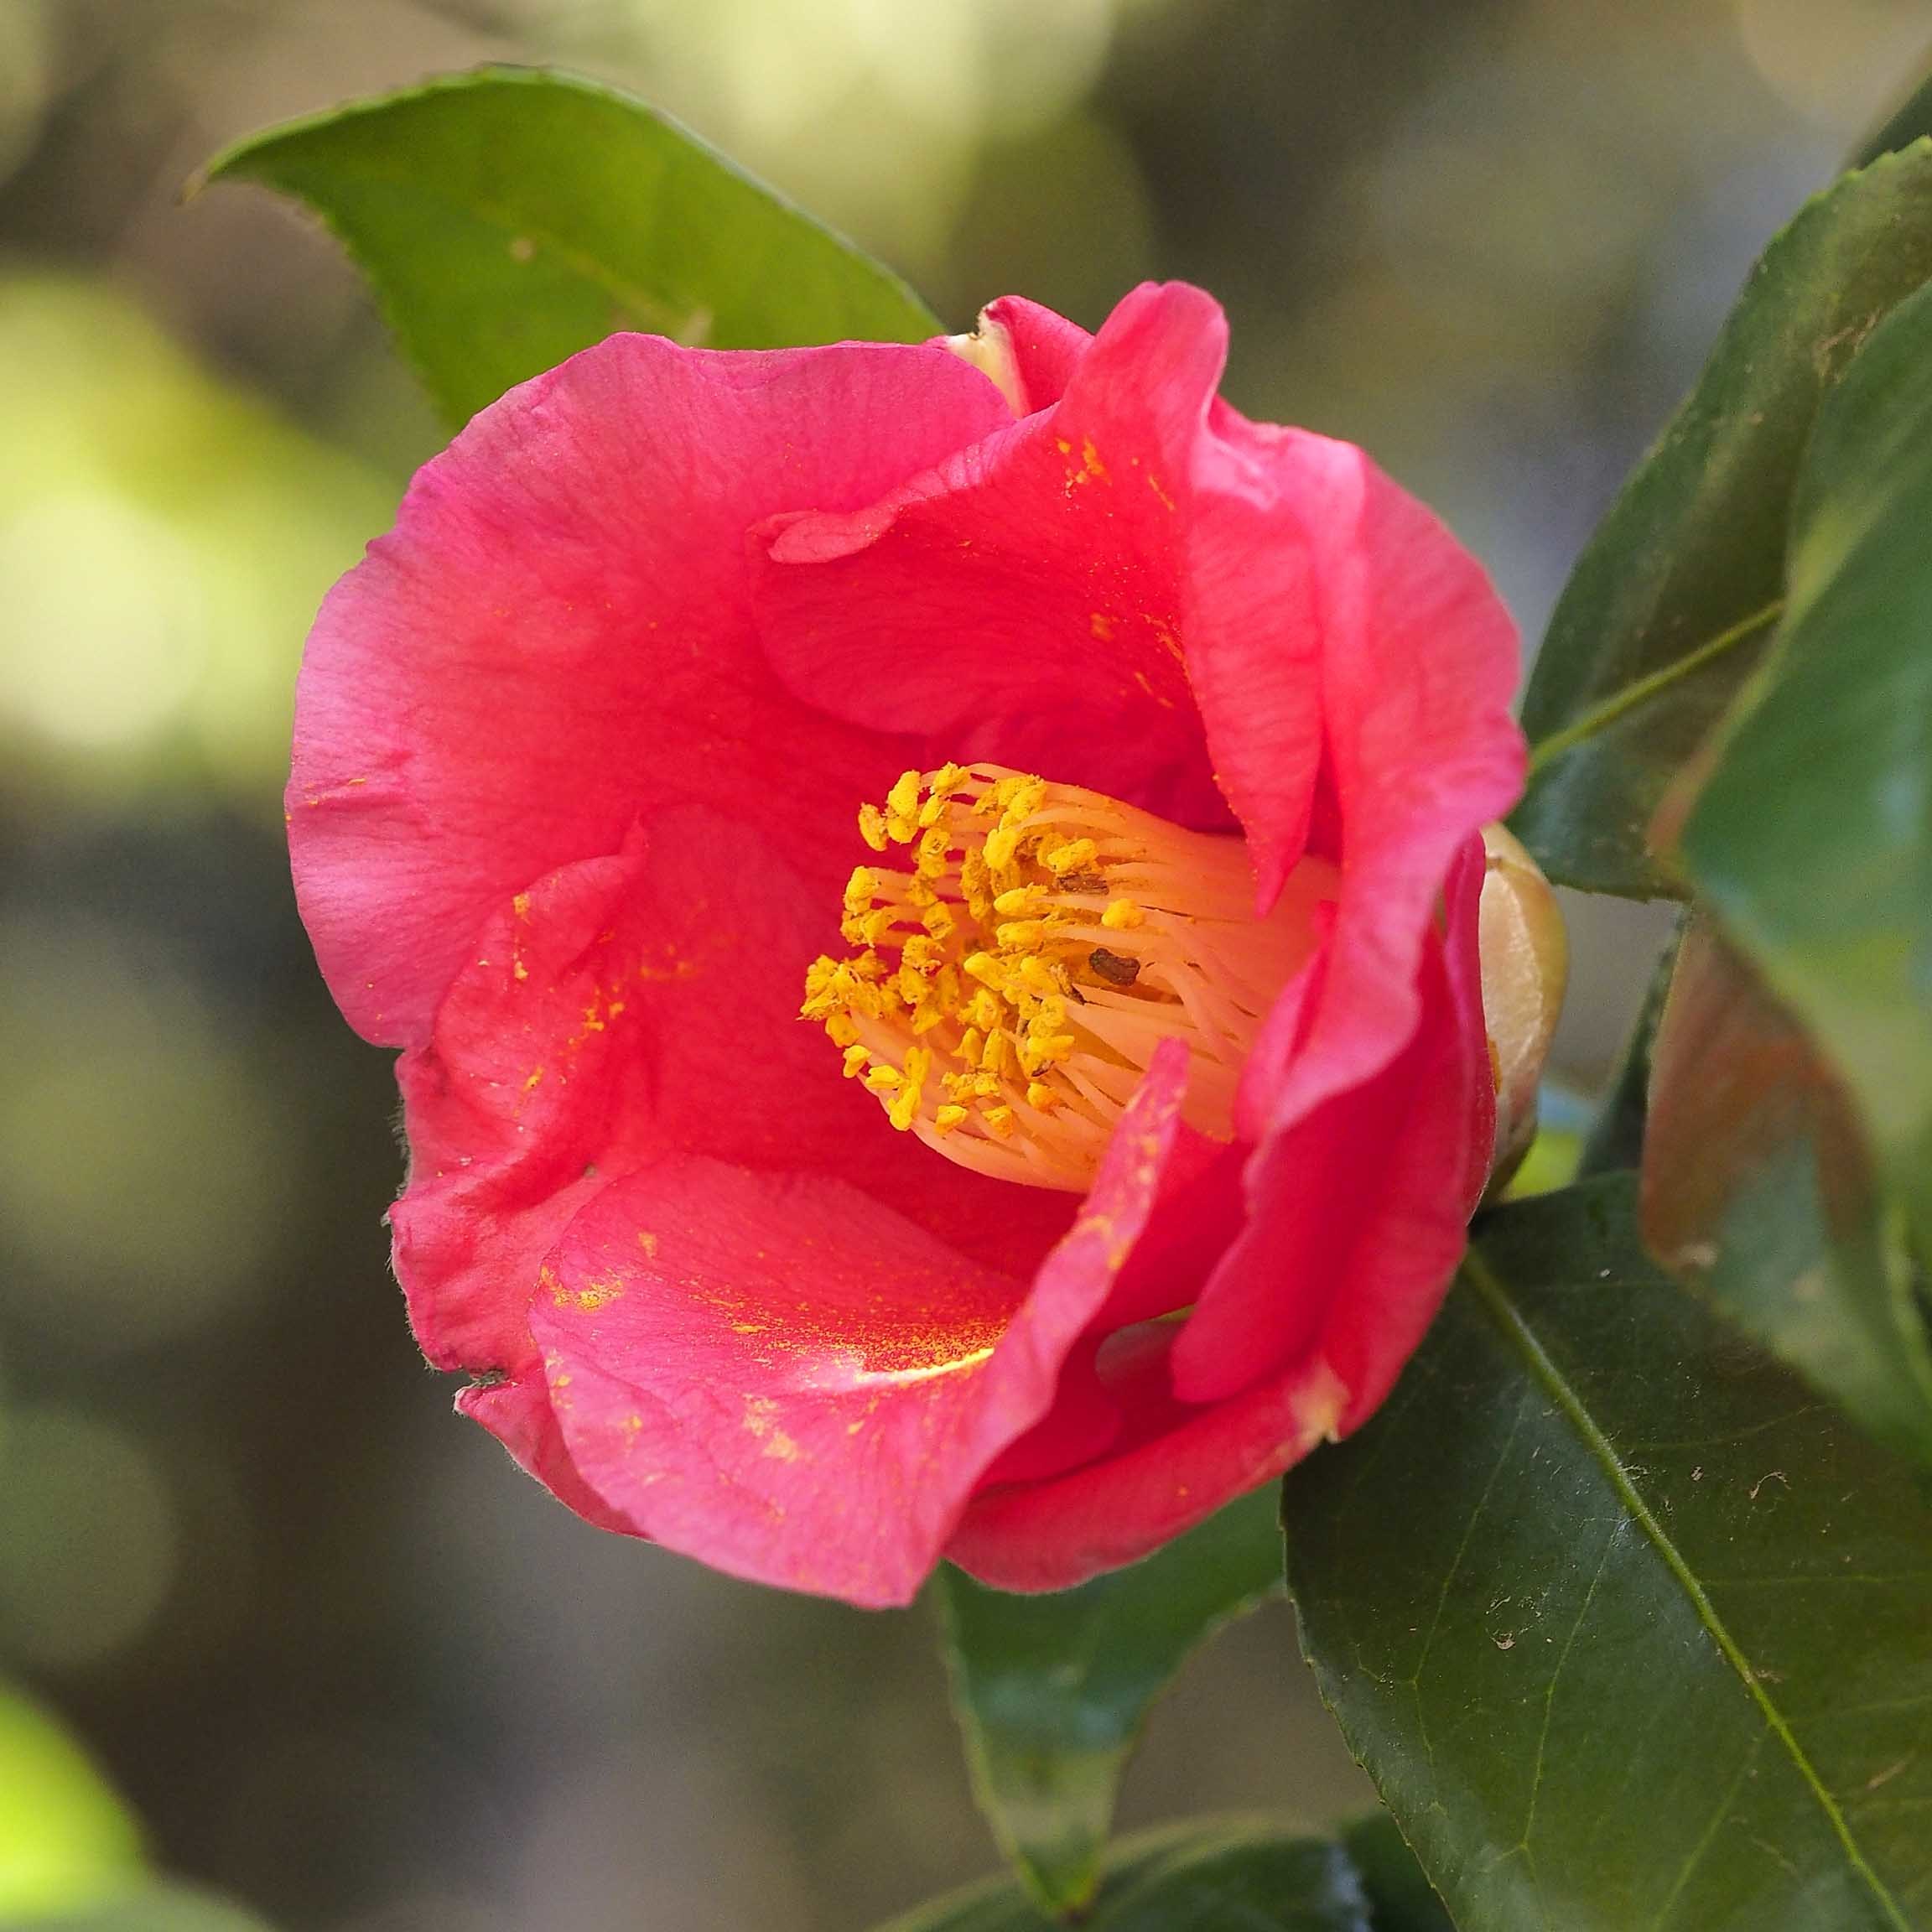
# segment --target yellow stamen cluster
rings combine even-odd
[[[898,863],[857,867],[846,888],[841,931],[851,955],[819,958],[808,971],[803,1016],[820,1022],[844,1057],[844,1072],[878,1095],[891,1124],[981,1172],[1049,1187],[1083,1190],[1160,1041],[1180,1034],[1192,1049],[1187,1115],[1206,1132],[1228,1136],[1238,1073],[1274,997],[1312,946],[1310,880],[1264,921],[1253,917],[1251,875],[1240,840],[1182,828],[1099,794],[988,765],[948,765],[933,772],[906,771],[880,805],[860,808],[858,829],[870,849]],[[1333,875],[1320,866],[1312,887],[1325,893]]]

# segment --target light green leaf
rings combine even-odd
[[[1125,1841],[1114,1849],[1093,1908],[1077,1919],[1083,1932],[1384,1932],[1370,1918],[1363,1891],[1350,1861],[1337,1846],[1257,1821],[1192,1822]],[[1003,1877],[941,1899],[880,1929],[878,1932],[1036,1932],[1067,1922],[1046,1917],[1018,1881]],[[1397,1920],[1393,1932],[1409,1931]]]
[[[1649,823],[1667,787],[1727,707],[1763,650],[1782,605],[1789,498],[1820,404],[1884,314],[1932,276],[1932,142],[1921,142],[1841,180],[1812,200],[1768,249],[1747,283],[1692,393],[1633,475],[1574,569],[1538,657],[1522,714],[1532,745],[1532,782],[1511,823],[1553,880],[1588,890],[1644,897],[1682,893],[1682,880],[1649,849]]]
[[[1289,1580],[1322,1690],[1457,1924],[1467,1928],[1561,1926],[1563,1932],[1910,1931],[1932,1917],[1932,1511],[1909,1474],[1647,1261],[1636,1239],[1632,1180],[1622,1175],[1502,1209],[1481,1224],[1465,1274],[1385,1409],[1357,1436],[1291,1473],[1285,1488]]]
[[[642,102],[586,80],[541,70],[492,67],[345,106],[249,137],[210,161],[200,179],[252,179],[304,200],[326,221],[374,283],[392,328],[451,423],[460,423],[508,388],[618,330],[643,330],[718,348],[773,347],[856,339],[912,341],[937,332],[939,323],[896,277]]]
[[[955,1696],[976,1793],[1006,1853],[1048,1909],[1079,1908],[1093,1896],[1120,1779],[1145,1716],[1191,1650],[1222,1624],[1281,1586],[1281,1548],[1273,1485],[1241,1499],[1143,1561],[1063,1592],[1021,1597],[993,1591],[948,1566],[937,1580]]]

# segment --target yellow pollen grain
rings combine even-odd
[[[1018,1130],[1018,1119],[1011,1107],[1002,1105],[985,1110],[981,1116],[985,1125],[994,1135],[1003,1140],[1010,1140]]]
[[[1038,1110],[1047,1111],[1057,1104],[1058,1097],[1052,1088],[1038,1081],[1029,1083],[1026,1090],[1026,1098],[1029,1104]]]
[[[966,1107],[955,1104],[948,1104],[938,1107],[934,1117],[934,1126],[937,1132],[943,1135],[955,1130],[969,1119],[969,1111]]]
[[[893,1093],[904,1084],[904,1076],[900,1070],[887,1064],[872,1066],[864,1076],[864,1083],[875,1093]]]
[[[846,1078],[854,1078],[864,1072],[870,1062],[870,1052],[864,1046],[855,1044],[847,1047],[843,1055],[844,1072]]]
[[[1018,827],[1003,824],[988,836],[984,849],[986,865],[995,873],[1004,870],[1012,864],[1019,846],[1020,833]]]
[[[859,830],[865,844],[873,850],[883,854],[887,850],[890,843],[886,829],[885,817],[877,807],[869,803],[861,807],[858,818]]]
[[[1041,862],[1057,876],[1089,870],[1098,859],[1098,846],[1092,838],[1080,838],[1041,851]]]
[[[1132,901],[1122,898],[1112,900],[1102,914],[1101,924],[1110,931],[1127,931],[1137,928],[1144,924],[1145,917],[1145,911]]]

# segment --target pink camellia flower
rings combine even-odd
[[[1057,1588],[1139,1556],[1374,1410],[1437,1308],[1491,1165],[1498,1072],[1478,988],[1479,831],[1519,790],[1514,630],[1478,564],[1352,445],[1245,421],[1217,400],[1226,327],[1206,294],[1173,285],[1135,291],[1095,336],[1017,299],[953,342],[716,354],[619,335],[505,396],[417,476],[395,527],[326,601],[302,669],[289,820],[299,902],[331,989],[366,1038],[400,1048],[410,1173],[392,1217],[396,1265],[430,1362],[473,1378],[458,1403],[580,1514],[745,1576],[875,1605],[907,1600],[943,1553],[1002,1587]]]

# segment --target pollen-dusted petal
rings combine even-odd
[[[609,1186],[569,1228],[545,1263],[559,1292],[541,1296],[531,1309],[564,1443],[600,1506],[656,1540],[737,1575],[867,1604],[903,1603],[918,1589],[989,1465],[1049,1413],[1062,1363],[1101,1306],[1154,1201],[1176,1131],[1184,1069],[1175,1055],[1156,1060],[1083,1211],[1026,1280],[976,1266],[845,1182],[673,1156]],[[723,1392],[732,1392],[740,1412],[702,1431],[688,1426],[693,1413],[713,1414]]]

